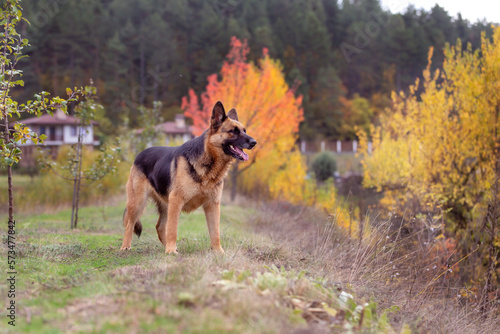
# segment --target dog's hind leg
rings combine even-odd
[[[137,220],[134,226],[134,233],[139,237],[141,236],[142,230],[142,224],[140,220]],[[125,215],[127,211],[127,209],[125,208],[122,219],[124,226],[125,229]]]
[[[121,249],[122,250],[127,250],[131,248],[131,244],[134,231],[138,234],[140,234],[140,230],[142,230],[142,226],[140,225],[139,218],[145,207],[147,200],[147,179],[138,172],[134,167],[132,167],[129,179],[127,183],[127,206],[124,213],[123,222],[125,229],[125,234]]]
[[[166,243],[166,225],[168,214],[168,206],[162,202],[157,200],[156,203],[158,211],[159,216],[158,221],[156,225],[156,228],[159,240],[160,240],[165,247]]]

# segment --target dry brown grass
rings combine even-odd
[[[462,285],[458,276],[453,273],[453,265],[463,259],[455,257],[450,263],[451,273],[443,269],[442,257],[435,257],[435,239],[430,231],[413,220],[403,225],[404,220],[391,222],[374,219],[369,221],[369,231],[365,232],[362,240],[350,239],[345,231],[336,226],[334,219],[311,209],[292,206],[286,203],[274,203],[259,206],[259,213],[250,223],[258,233],[266,235],[287,252],[285,265],[292,269],[305,270],[325,278],[325,283],[353,293],[358,297],[367,300],[373,297],[383,309],[396,305],[402,308],[390,317],[393,325],[398,331],[406,324],[413,332],[442,333],[495,333],[500,327],[500,310],[494,307],[486,314],[480,312],[480,306],[458,297]]]

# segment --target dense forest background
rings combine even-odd
[[[461,17],[453,18],[438,4],[429,11],[408,7],[403,14],[384,11],[378,0],[231,0],[119,0],[45,1],[26,0],[21,2],[30,25],[24,24],[23,29],[31,42],[30,58],[23,63],[25,88],[17,92],[22,99],[31,97],[34,92],[45,90],[57,95],[65,95],[65,88],[88,84],[91,79],[97,87],[108,118],[115,125],[126,122],[133,127],[137,122],[137,110],[140,105],[152,106],[153,101],[163,101],[163,118],[168,119],[180,111],[181,99],[192,87],[198,95],[203,91],[210,74],[219,72],[233,36],[247,40],[250,48],[249,61],[261,58],[263,48],[268,48],[270,56],[281,61],[289,86],[300,83],[297,93],[303,96],[304,118],[299,134],[305,139],[345,139],[355,137],[354,125],[362,126],[374,123],[390,102],[390,92],[405,90],[426,67],[429,47],[434,46],[433,67],[441,67],[443,59],[442,49],[447,42],[454,43],[459,37],[466,49],[469,42],[473,50],[480,47],[481,30],[491,37],[492,29],[488,22],[471,23]],[[117,131],[115,126],[101,128],[105,135]]]

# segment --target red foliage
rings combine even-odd
[[[298,83],[291,88],[286,84],[280,63],[270,58],[267,49],[263,49],[263,56],[257,65],[247,62],[247,57],[249,50],[246,40],[242,42],[234,36],[231,40],[231,48],[224,62],[220,72],[220,80],[216,74],[208,75],[206,91],[201,94],[201,107],[193,90],[189,90],[189,97],[182,98],[182,106],[186,116],[193,119],[195,135],[199,135],[208,127],[211,114],[214,103],[219,100],[229,109],[234,107],[238,111],[239,120],[246,126],[247,130],[260,144],[250,154],[255,156],[259,151],[262,156],[270,150],[278,139],[289,136],[295,137],[298,131],[299,125],[303,118],[302,104],[302,96],[294,97]]]

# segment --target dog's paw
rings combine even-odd
[[[170,254],[177,255],[178,253],[176,246],[175,245],[173,246],[166,246],[165,254],[166,252],[166,254]]]
[[[219,254],[223,254],[225,253],[222,247],[220,246],[216,247],[213,247],[211,248],[214,253]]]
[[[122,246],[120,249],[120,251],[126,251],[131,249],[131,246]]]

